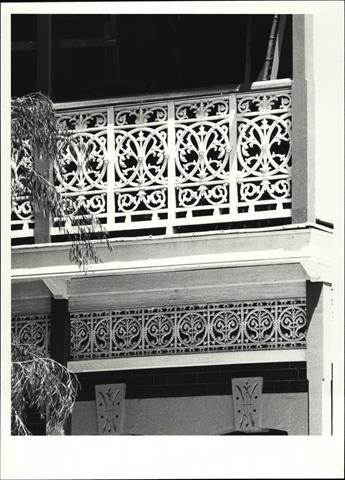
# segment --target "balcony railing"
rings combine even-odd
[[[135,101],[97,106],[86,102],[81,106],[59,110],[60,122],[73,132],[75,148],[64,151],[60,166],[55,168],[54,181],[57,189],[64,197],[74,197],[78,205],[85,205],[99,219],[109,232],[147,231],[156,230],[169,235],[186,226],[222,224],[222,229],[232,228],[235,223],[291,217],[291,95],[289,86],[262,88],[258,90],[164,99]],[[27,198],[18,198],[12,212],[12,237],[33,236],[34,222],[31,205]],[[54,219],[51,234],[59,235],[58,223],[62,219]],[[18,172],[22,167],[19,163],[16,167]]]
[[[203,304],[101,311],[75,312],[70,313],[71,323],[70,360],[98,359],[203,353],[234,351],[294,349],[306,348],[306,304],[303,298],[287,299]],[[35,343],[48,349],[49,335],[49,317],[44,315],[12,317],[12,334],[23,343]]]

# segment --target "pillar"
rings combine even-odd
[[[42,93],[51,98],[52,74],[52,15],[37,15],[37,40],[36,42],[37,48],[36,86],[38,92]],[[34,215],[35,219],[34,236],[35,243],[50,243],[50,232],[51,220],[50,215],[46,215],[39,206],[35,210]],[[35,167],[40,175],[52,182],[52,168],[47,160],[40,157],[39,152],[35,151],[34,154]]]
[[[53,297],[51,301],[51,357],[58,362],[65,366],[66,366],[69,359],[70,347],[70,327],[69,304],[68,299],[56,298]]]
[[[329,284],[321,282],[313,282],[307,281],[307,320],[308,324],[307,339],[307,375],[309,387],[309,435],[319,435],[323,434],[330,435],[332,432],[333,413],[332,402],[332,385],[333,347],[332,336],[333,324],[331,288]]]
[[[293,72],[292,95],[292,223],[315,222],[315,147],[314,100],[313,55],[313,25],[312,15],[293,15]]]
[[[41,14],[37,16],[37,55],[36,78],[37,90],[51,98],[52,94],[52,15]]]
[[[69,303],[68,299],[62,298],[55,298],[53,297],[51,301],[51,338],[50,342],[51,348],[51,358],[66,367],[69,359],[70,351],[70,326]],[[64,431],[57,431],[52,434],[59,435],[71,435],[71,420],[69,417],[64,427]]]

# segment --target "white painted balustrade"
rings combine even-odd
[[[118,102],[106,105],[83,102],[82,106],[58,110],[61,123],[74,133],[74,147],[64,150],[60,164],[55,169],[55,186],[63,196],[73,198],[76,205],[85,205],[102,223],[109,232],[122,232],[124,237],[130,231],[158,232],[168,235],[177,232],[179,227],[188,226],[191,231],[198,225],[221,225],[222,230],[230,228],[237,222],[291,217],[291,97],[289,85],[245,92],[223,93],[164,99]],[[12,237],[28,237],[33,235],[34,221],[30,204],[27,198],[18,198],[12,212]],[[15,166],[19,178],[25,174],[23,163]],[[56,218],[51,233],[56,235],[60,234]]]

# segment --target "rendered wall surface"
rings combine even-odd
[[[125,401],[124,435],[204,435],[221,434],[234,428],[232,396],[221,395],[223,396],[206,396],[140,399],[129,399]],[[290,394],[263,394],[263,404],[262,427],[285,430],[291,435],[308,435],[307,393],[292,393]],[[97,435],[97,424],[96,407],[94,401],[76,402],[72,417],[72,435]]]

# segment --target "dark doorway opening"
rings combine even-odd
[[[48,70],[50,74],[46,91],[55,102],[113,97],[221,86],[260,80],[266,56],[274,15],[87,15],[45,15],[15,14],[12,18],[12,96],[20,96],[41,89]],[[292,67],[291,14],[284,17],[284,28],[280,38],[281,50],[277,78],[292,77]]]

